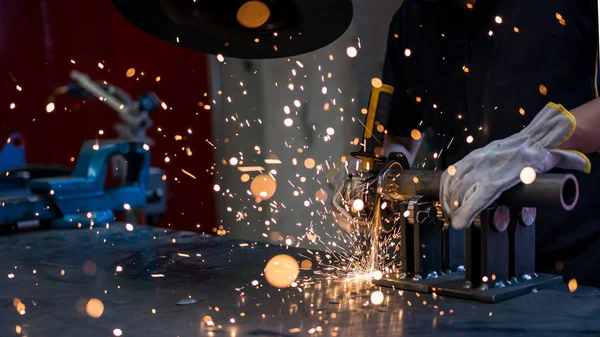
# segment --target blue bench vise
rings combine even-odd
[[[0,172],[7,171],[16,167],[24,165],[25,161],[25,149],[23,136],[19,133],[12,133],[9,137],[8,141],[0,151]]]
[[[15,225],[21,222],[39,221],[42,228],[74,228],[99,224],[103,225],[114,221],[114,212],[126,209],[137,209],[147,207],[147,188],[150,166],[150,152],[140,143],[128,142],[112,140],[113,141],[86,141],[83,145],[75,168],[70,176],[34,179],[28,184],[31,195],[0,196],[0,225]],[[104,187],[111,158],[119,154],[126,159],[128,167],[125,183],[120,186]]]

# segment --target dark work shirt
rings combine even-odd
[[[390,116],[386,124],[388,133],[399,136],[410,136],[411,130],[431,127],[440,137],[439,152],[445,152],[446,164],[453,164],[474,149],[521,131],[548,102],[558,103],[571,110],[597,97],[597,55],[598,41],[597,0],[478,0],[472,9],[451,0],[405,0],[394,16],[390,25],[383,77],[383,82],[395,88]],[[579,282],[600,284],[600,257],[600,205],[600,156],[595,153],[589,155],[592,165],[591,175],[576,174],[580,185],[580,200],[574,211],[566,212],[555,209],[538,209],[537,240],[538,267],[551,270],[558,262],[567,277],[577,277]]]

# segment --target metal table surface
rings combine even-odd
[[[296,288],[279,290],[269,285],[261,274],[271,256],[284,253],[303,260],[298,254],[312,256],[306,250],[251,243],[247,246],[228,239],[142,226],[127,232],[123,224],[115,224],[108,229],[101,227],[92,229],[39,231],[0,236],[0,336],[115,336],[121,332],[123,336],[276,336],[479,336],[600,336],[600,290],[581,286],[572,294],[564,284],[501,303],[490,305],[443,297],[382,289],[385,295],[384,303],[377,306],[369,303],[370,293],[379,289],[368,282],[327,280],[313,271],[302,271],[298,279],[314,281]],[[100,318],[93,318],[86,314],[86,305],[91,298],[99,299],[105,308]],[[175,302],[190,297],[199,301],[195,304],[180,306]],[[251,286],[253,280],[260,281],[258,286]]]

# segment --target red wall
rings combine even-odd
[[[48,95],[58,86],[68,82],[70,69],[75,69],[87,73],[94,79],[103,79],[123,88],[135,97],[142,91],[153,91],[173,109],[161,110],[153,116],[155,127],[149,133],[156,143],[152,150],[152,165],[167,169],[170,190],[173,195],[164,224],[180,229],[198,230],[197,225],[204,231],[210,232],[215,223],[212,179],[208,172],[212,161],[212,149],[205,141],[210,138],[210,112],[198,107],[198,102],[211,103],[202,95],[208,91],[207,66],[205,55],[183,49],[152,37],[132,26],[113,9],[109,0],[0,0],[0,139],[5,140],[11,132],[23,132],[26,141],[27,161],[31,163],[52,163],[71,166],[70,157],[76,158],[83,140],[96,138],[107,139],[115,137],[112,124],[118,120],[115,112],[99,102],[93,101],[82,105],[67,96],[56,100],[56,110],[48,115],[45,110]],[[136,68],[136,75],[128,79],[125,74],[128,68]],[[196,176],[196,181],[183,173],[181,168]],[[175,134],[184,136],[183,140],[175,142]],[[193,156],[186,155],[185,146],[192,150]],[[172,159],[168,164],[164,160],[166,154]],[[10,110],[9,105],[14,102],[17,108]],[[104,70],[98,67],[99,62],[104,62]],[[16,91],[16,85],[22,86],[22,92]],[[105,132],[103,136],[97,135],[101,128]],[[157,132],[157,126],[163,129],[163,133]],[[157,76],[161,77],[160,83],[154,80]],[[188,128],[192,129],[192,135],[187,133]]]

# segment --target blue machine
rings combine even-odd
[[[19,133],[14,133],[9,136],[9,140],[0,151],[0,172],[7,171],[14,168],[21,166],[25,164],[25,149],[23,136]]]
[[[114,220],[114,212],[126,209],[137,209],[146,207],[148,195],[147,187],[150,167],[150,154],[143,144],[120,141],[87,141],[83,145],[75,168],[70,176],[44,178],[31,180],[28,185],[29,192],[20,195],[0,196],[0,225],[13,225],[23,222],[38,221],[42,227],[71,228],[110,223]],[[124,183],[117,187],[104,187],[111,158],[118,155],[122,156],[127,160],[128,168]]]

